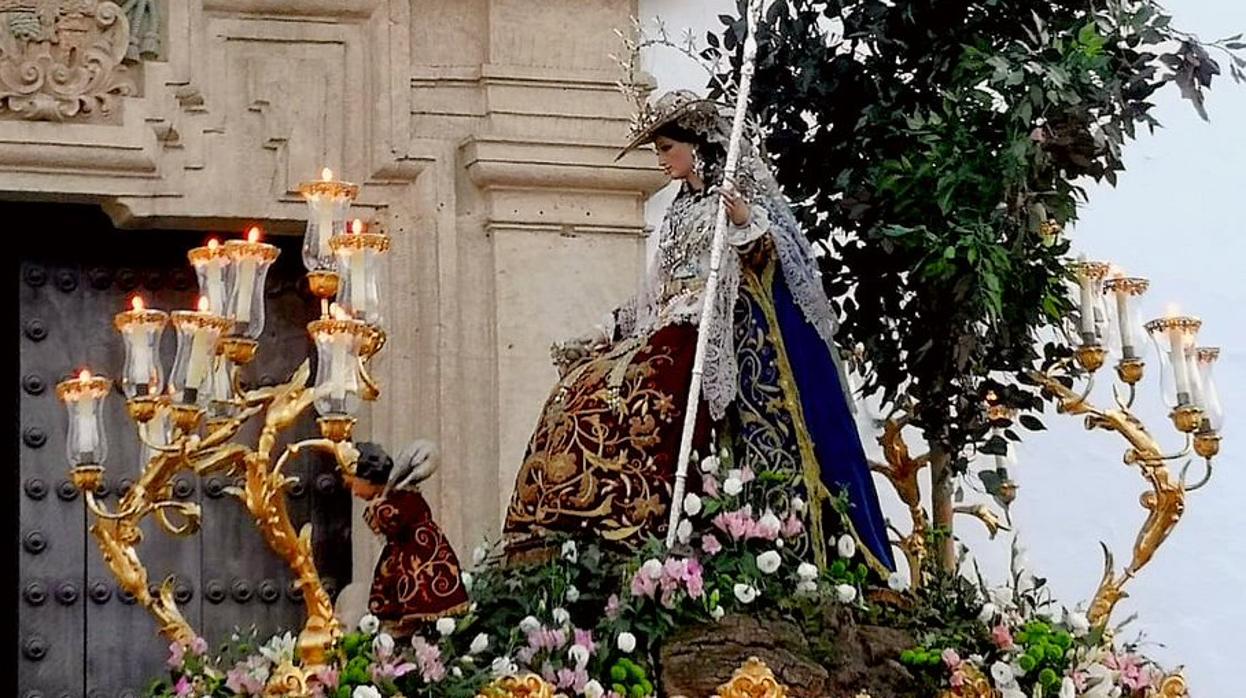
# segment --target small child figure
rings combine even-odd
[[[359,454],[354,473],[344,477],[353,494],[368,502],[364,517],[369,527],[387,540],[374,572],[368,605],[369,611],[380,619],[387,632],[396,637],[406,637],[415,633],[426,622],[465,611],[470,603],[461,577],[459,561],[448,540],[433,519],[428,505],[417,485],[435,471],[434,448],[428,441],[416,441],[404,450],[397,465],[379,445],[365,442],[356,444]]]

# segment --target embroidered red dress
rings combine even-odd
[[[462,581],[459,562],[447,538],[433,519],[430,508],[420,492],[413,490],[396,490],[374,501],[365,509],[364,518],[370,528],[387,540],[374,573],[368,607],[394,634],[411,635],[421,622],[461,612],[469,605],[468,595]]]

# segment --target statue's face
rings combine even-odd
[[[681,142],[665,136],[658,136],[653,143],[659,164],[665,174],[672,179],[683,180],[693,173],[694,157],[694,146],[690,144]]]

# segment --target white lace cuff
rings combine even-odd
[[[768,212],[762,207],[754,204],[750,209],[750,215],[748,223],[743,226],[738,226],[728,218],[727,241],[733,246],[742,247],[758,239],[770,229],[770,220]]]

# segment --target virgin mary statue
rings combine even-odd
[[[768,483],[767,505],[778,511],[803,510],[811,556],[825,565],[827,539],[846,525],[870,564],[880,573],[894,568],[884,520],[853,417],[852,403],[833,341],[836,324],[810,248],[762,155],[746,142],[735,182],[723,182],[730,125],[728,110],[689,91],[667,93],[643,111],[632,140],[620,154],[651,143],[665,175],[682,182],[660,228],[655,255],[635,297],[612,312],[606,323],[588,334],[553,346],[552,353],[561,378],[548,398],[519,471],[504,530],[512,558],[541,547],[550,534],[589,535],[625,547],[665,533],[698,333],[707,333],[700,414],[692,443],[703,458],[728,461],[736,486],[756,478]],[[699,326],[719,203],[726,205],[729,221],[715,304],[707,326]],[[835,515],[832,504],[838,497],[847,503],[846,516]],[[690,479],[690,490],[718,484]]]

